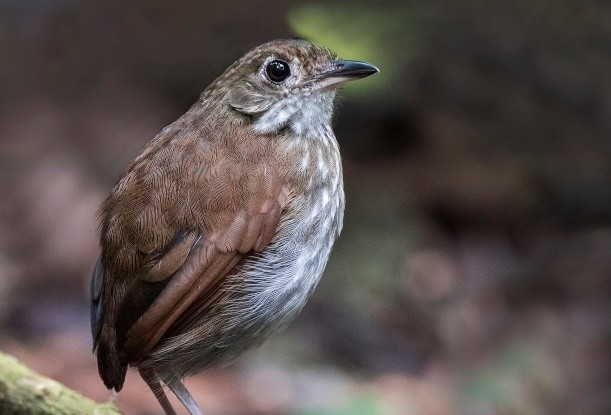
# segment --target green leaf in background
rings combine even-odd
[[[503,413],[531,415],[537,415],[546,413],[544,403],[556,401],[560,399],[566,387],[561,380],[558,363],[551,358],[547,350],[552,345],[544,343],[547,339],[534,338],[529,342],[520,342],[509,344],[485,365],[466,379],[459,390],[461,403],[468,408],[468,412],[477,408],[487,408],[496,413]]]
[[[375,89],[379,92],[391,92],[406,86],[400,75],[404,73],[407,65],[414,60],[424,38],[425,25],[421,24],[426,14],[421,6],[387,6],[368,4],[330,3],[332,4],[310,4],[297,6],[288,13],[288,23],[296,33],[312,41],[325,45],[343,58],[367,61],[377,66],[381,73],[361,82],[355,82],[346,88],[349,94],[371,96],[370,92]]]
[[[334,409],[322,408],[308,410],[301,413],[300,415],[383,415],[381,407],[380,401],[371,397],[360,397],[356,398],[343,408],[339,409],[335,408]]]

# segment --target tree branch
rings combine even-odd
[[[15,358],[0,352],[0,414],[41,415],[122,415],[112,402],[99,404],[84,396],[51,379],[41,376],[17,361]]]

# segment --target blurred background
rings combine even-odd
[[[91,349],[87,286],[98,251],[96,210],[124,167],[161,128],[176,119],[195,101],[204,87],[247,50],[273,38],[302,36],[333,49],[342,57],[373,62],[382,73],[347,87],[340,98],[334,127],[343,151],[347,205],[344,230],[321,283],[301,315],[289,329],[235,363],[189,379],[187,384],[207,415],[243,415],[574,414],[611,414],[611,3],[585,0],[476,1],[472,0],[313,2],[290,0],[259,2],[39,0],[3,0],[0,4],[0,346],[33,368],[101,402],[110,397],[98,377]],[[154,397],[132,371],[116,403],[128,414],[161,414]]]

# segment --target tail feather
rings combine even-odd
[[[110,389],[114,389],[117,393],[122,389],[126,374],[127,368],[127,364],[121,360],[116,350],[115,344],[110,344],[104,341],[100,341],[97,348],[98,371],[106,387]]]

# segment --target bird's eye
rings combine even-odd
[[[272,60],[266,67],[265,71],[267,76],[272,82],[279,83],[287,79],[291,74],[289,65],[285,62],[280,60]]]

